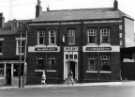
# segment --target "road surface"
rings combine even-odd
[[[35,88],[31,88],[15,89],[1,89],[0,92],[0,97],[135,97],[135,85],[131,85],[131,84],[129,85],[109,85],[93,86],[86,86],[70,87],[49,87],[39,88],[41,87]]]

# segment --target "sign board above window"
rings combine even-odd
[[[48,47],[50,46],[32,46],[28,47],[28,52],[60,52],[60,47],[56,46],[52,47],[54,46],[50,47],[52,46]]]

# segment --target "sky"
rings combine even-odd
[[[2,12],[5,18],[5,22],[6,21],[13,19],[18,19],[16,20],[25,19],[31,19],[35,18],[35,6],[37,2],[37,0],[0,0],[0,12]],[[112,7],[113,5],[114,0],[41,0],[41,5],[43,10],[45,10],[47,9],[45,8],[49,6],[50,10],[67,9],[85,8],[97,8],[108,7]],[[118,0],[118,3],[119,9],[126,13],[135,19],[135,0]]]

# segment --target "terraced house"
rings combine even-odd
[[[73,78],[78,82],[84,82],[107,81],[115,81],[121,79],[121,71],[120,48],[129,47],[133,46],[134,42],[134,35],[133,31],[134,23],[134,19],[123,12],[118,8],[118,1],[114,0],[113,7],[107,8],[78,9],[56,10],[50,10],[48,7],[46,11],[43,11],[39,0],[38,1],[36,7],[36,18],[32,20],[27,22],[28,26],[24,31],[24,35],[19,34],[20,38],[15,38],[16,42],[13,43],[13,45],[7,45],[13,47],[14,54],[18,51],[16,47],[21,47],[25,44],[25,53],[19,58],[26,59],[22,61],[23,66],[22,71],[23,71],[22,75],[25,75],[26,84],[40,84],[41,80],[42,72],[44,71],[46,72],[47,82],[48,84],[53,83],[63,83],[68,77],[69,72],[72,71],[73,73]],[[12,57],[13,52],[9,53],[4,52],[4,50],[10,51],[10,47],[5,46],[3,45],[6,39],[3,35],[2,31],[0,31],[0,42],[1,40],[0,47],[2,48],[0,58],[1,59],[0,63],[4,65],[0,65],[1,74],[0,75],[7,80],[7,74],[6,70],[8,62],[6,59],[5,55]],[[8,71],[11,71],[9,75],[13,75],[15,71],[13,65],[11,66]],[[17,43],[18,39],[22,39],[27,40],[23,43],[21,42],[20,46]],[[3,34],[9,34],[13,32],[11,31]],[[14,64],[12,62],[9,64]]]

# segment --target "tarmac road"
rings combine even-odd
[[[93,86],[81,86],[73,87],[75,86],[71,87],[72,86],[68,87],[46,87],[40,88],[42,87],[32,88],[28,88],[16,89],[18,88],[12,89],[6,89],[0,90],[0,97],[135,97],[135,85],[129,84],[131,85],[126,84],[128,85],[109,85]]]

